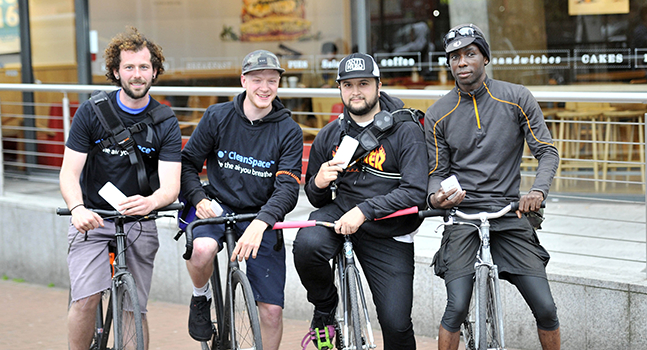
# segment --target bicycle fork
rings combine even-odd
[[[489,270],[488,276],[492,283],[488,283],[488,287],[494,296],[494,303],[493,307],[497,318],[497,327],[498,337],[500,341],[500,349],[505,349],[504,339],[503,316],[502,306],[500,294],[500,280],[498,274],[498,268],[493,262],[490,247],[490,225],[488,219],[485,217],[481,217],[481,224],[479,230],[480,237],[482,245],[475,264],[475,270],[480,266],[486,265]],[[479,331],[478,327],[475,331],[475,338],[478,342],[479,336]],[[476,310],[482,310],[479,307],[479,297],[476,298]]]
[[[349,296],[348,295],[349,291],[348,284],[349,283],[348,276],[346,272],[348,266],[355,266],[355,263],[353,247],[350,237],[346,234],[343,246],[343,259],[340,259],[338,266],[338,271],[342,281],[343,281],[342,292],[342,302],[344,313],[344,333],[345,335],[349,334],[349,329],[350,311],[348,305]],[[372,349],[376,347],[366,301],[360,275],[357,273],[357,287],[358,292],[364,319],[365,319],[367,337],[366,344],[357,344],[364,349]],[[349,349],[349,345],[350,337],[345,336],[343,339],[344,343],[344,349]]]
[[[235,319],[234,315],[235,313],[235,298],[233,286],[233,273],[240,268],[237,258],[233,261],[229,260],[226,275],[227,280],[226,285],[226,300],[230,300],[233,302],[229,303],[229,308],[227,311],[229,316],[228,319],[227,332],[229,335],[230,346],[232,350],[237,348],[235,332],[236,332]],[[236,243],[233,223],[227,222],[225,225],[225,237],[228,253],[227,257],[231,257]]]

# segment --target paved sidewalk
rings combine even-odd
[[[60,288],[0,280],[0,350],[59,350],[67,349],[66,306],[69,291]],[[150,301],[148,306],[149,312],[150,350],[162,349],[187,350],[198,350],[200,345],[190,338],[187,331],[188,306],[158,301]],[[281,349],[301,349],[300,343],[309,326],[309,320],[300,320],[284,319],[284,332]],[[417,337],[418,350],[437,350],[437,345],[434,339],[425,337]],[[378,349],[382,349],[381,333],[376,331]],[[313,350],[314,346],[310,345],[308,349]]]

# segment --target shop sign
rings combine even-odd
[[[182,58],[181,66],[186,70],[191,71],[216,70],[216,71],[225,70],[239,69],[240,62],[237,58],[229,57],[222,58]]]
[[[638,68],[647,68],[647,49],[642,48],[644,49],[635,49],[635,67]]]
[[[0,1],[0,54],[16,53],[20,52],[20,44],[19,21],[18,4],[16,0],[6,0],[4,1]]]
[[[446,53],[443,51],[440,51],[436,52],[429,52],[429,58],[428,56],[429,64],[429,70],[432,71],[436,71],[440,70],[445,69],[447,68],[447,64]]]
[[[569,50],[521,50],[517,51],[491,51],[491,64],[493,69],[502,70],[550,68],[569,68],[570,64],[570,54]]]
[[[576,69],[593,68],[631,68],[630,49],[590,49],[586,50],[578,49],[574,49],[574,66]]]
[[[314,71],[313,56],[284,56],[280,58],[281,67],[288,71],[297,71],[301,72],[308,71]]]
[[[340,63],[344,56],[345,55],[337,55],[333,56],[325,55],[317,55],[316,58],[317,65],[316,70],[320,72],[325,72],[332,71],[337,72]]]
[[[569,50],[521,50],[517,51],[492,51],[490,66],[497,70],[512,69],[526,69],[549,68],[569,68],[571,59]],[[436,71],[447,68],[447,60],[445,51],[429,53],[429,70]]]
[[[421,52],[401,52],[399,53],[375,53],[375,59],[381,71],[384,72],[421,71]]]

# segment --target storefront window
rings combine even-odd
[[[104,49],[109,39],[115,34],[124,30],[126,25],[133,25],[163,47],[167,62],[167,74],[161,78],[160,84],[191,86],[240,86],[241,61],[246,54],[257,49],[266,49],[278,55],[285,70],[283,86],[289,86],[291,81],[294,86],[309,87],[319,87],[330,83],[330,71],[336,71],[337,60],[350,51],[349,6],[346,0],[317,1],[313,0],[245,0],[226,1],[208,0],[146,0],[134,2],[126,0],[110,1],[90,0],[90,27],[98,32],[100,53]],[[93,68],[94,75],[102,75],[101,58]],[[120,11],[115,17],[115,9],[129,9]]]
[[[635,0],[562,1],[552,0],[404,0],[371,0],[371,42],[374,56],[388,58],[380,61],[389,84],[412,86],[445,85],[447,73],[441,37],[454,25],[462,23],[475,23],[485,31],[491,45],[492,61],[487,73],[492,77],[527,85],[558,85],[624,83],[646,83],[645,72],[647,65],[647,2]]]

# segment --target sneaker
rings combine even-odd
[[[206,296],[192,296],[191,300],[188,326],[188,330],[191,337],[197,341],[207,341],[211,340],[213,333],[213,326],[211,320],[211,312],[210,308],[211,300],[207,300]]]
[[[332,341],[335,335],[336,328],[335,311],[333,309],[330,313],[326,313],[316,310],[315,310],[309,331],[303,339],[301,343],[303,350],[305,350],[309,342],[311,340],[318,350],[331,350],[334,348]]]

